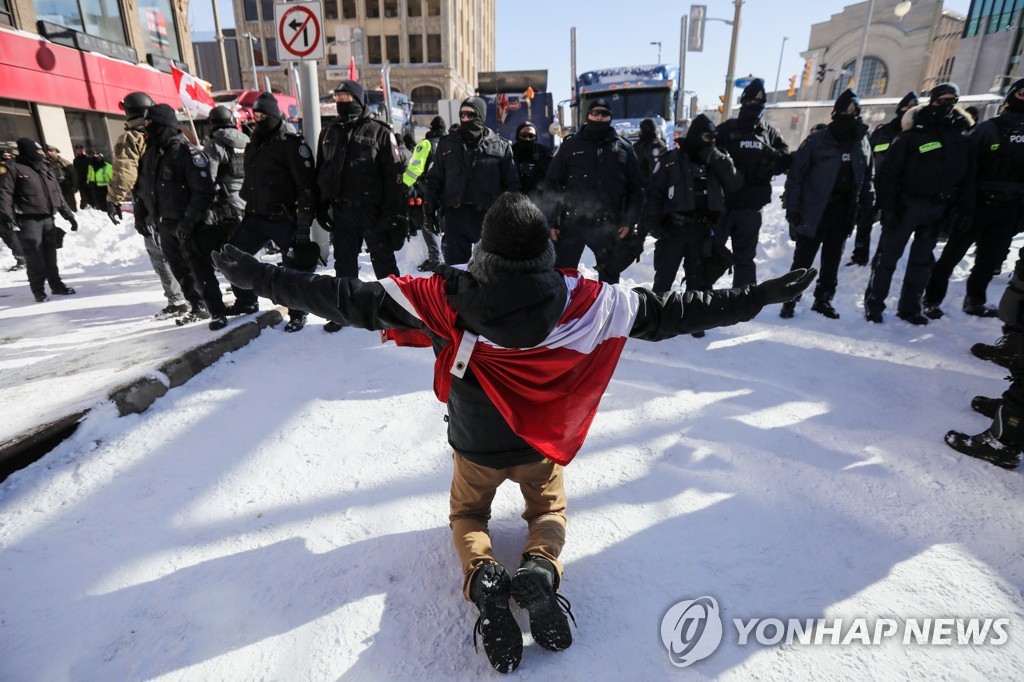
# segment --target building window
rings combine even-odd
[[[412,90],[410,96],[413,102],[413,114],[422,115],[436,115],[438,112],[438,103],[441,98],[441,90],[433,86],[420,86]]]
[[[427,59],[428,63],[442,63],[441,46],[441,34],[428,34],[427,39]]]
[[[441,5],[440,0],[426,0],[427,12],[427,16],[440,16],[441,12]]]
[[[139,14],[145,41],[145,48],[148,53],[170,59],[181,60],[177,33],[169,0],[139,0]]]
[[[338,56],[335,51],[328,52],[328,65],[334,66],[338,65]]]
[[[379,0],[365,0],[366,18],[379,18],[380,16]]]
[[[0,0],[0,24],[11,26],[14,26],[13,15],[10,0]]]
[[[398,0],[383,0],[384,10],[384,17],[389,18],[393,18],[398,16]]]
[[[109,159],[112,148],[109,131],[103,114],[76,111],[65,109],[65,116],[71,140],[73,146],[82,145],[88,150],[100,151]]]
[[[338,17],[338,0],[324,0],[324,18],[330,20],[336,20]]]
[[[401,61],[400,53],[399,36],[395,35],[389,35],[385,37],[386,56],[389,63],[394,64],[399,64]]]
[[[422,16],[422,0],[407,0],[407,12],[409,17],[418,17]]]
[[[79,3],[66,0],[34,0],[34,5],[38,19],[70,28],[123,45],[127,44],[125,29],[118,0],[83,0]],[[10,0],[3,0],[3,10],[10,16]]]
[[[860,81],[856,89],[860,97],[880,96],[885,94],[888,84],[888,70],[884,63],[876,57],[864,56]],[[832,98],[836,99],[847,88],[850,81],[855,75],[856,65],[856,59],[844,64],[833,83],[832,90]]]
[[[342,15],[344,19],[356,19],[357,17],[356,0],[342,0]]]
[[[266,46],[267,66],[279,66],[277,46],[276,39],[268,38],[265,41]]]
[[[367,63],[372,64],[382,64],[381,36],[366,36],[367,59]]]
[[[424,63],[423,56],[423,42],[422,35],[418,34],[409,34],[409,64],[420,64]]]

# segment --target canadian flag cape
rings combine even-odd
[[[456,326],[457,312],[444,297],[445,280],[437,275],[428,278],[407,276],[380,280],[388,294],[438,336],[450,340],[435,361],[434,392],[440,401],[447,402],[453,376],[462,376],[468,367],[514,432],[543,455],[562,465],[568,464],[582,446],[634,322],[640,299],[628,286],[604,284],[581,277],[575,270],[562,270],[569,295],[564,312],[546,339],[535,347],[522,349],[505,348]],[[424,332],[389,330],[384,336],[400,345],[430,346],[430,339]]]
[[[203,116],[208,116],[213,107],[217,105],[205,87],[202,81],[176,67],[172,63],[171,67],[174,84],[179,93],[182,105],[191,112]]]

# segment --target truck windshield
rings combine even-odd
[[[583,112],[588,110],[590,102],[601,97],[610,103],[613,119],[637,119],[652,118],[658,116],[667,119],[671,119],[669,107],[670,99],[668,89],[649,89],[598,93],[589,93],[584,97]]]

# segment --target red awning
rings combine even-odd
[[[129,92],[144,91],[157,102],[169,104],[177,110],[181,103],[170,74],[161,72],[147,65],[137,65],[104,56],[54,44],[41,37],[26,33],[0,29],[0,98],[4,98],[121,115],[118,104]]]

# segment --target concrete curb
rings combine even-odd
[[[182,385],[227,353],[241,348],[259,336],[264,328],[279,324],[283,319],[281,309],[276,308],[261,312],[253,318],[229,329],[225,333],[162,364],[156,371],[110,391],[106,397],[116,405],[120,416],[142,413],[169,390]],[[0,482],[13,472],[39,459],[75,431],[78,425],[90,412],[91,408],[58,418],[0,444]]]

